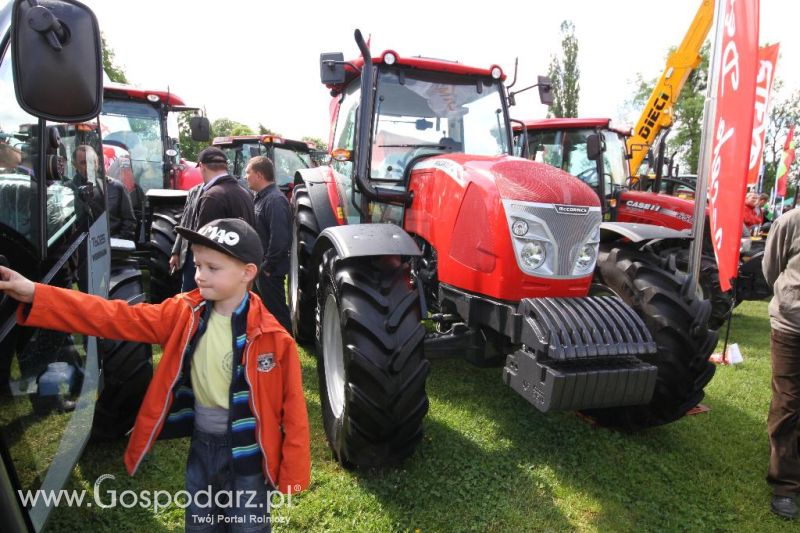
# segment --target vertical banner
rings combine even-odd
[[[767,123],[769,118],[767,114],[770,94],[774,79],[774,75],[779,51],[779,44],[759,48],[758,69],[756,84],[754,108],[755,113],[749,162],[749,170],[747,184],[752,185],[758,183],[764,148],[764,143]]]
[[[708,190],[708,206],[710,221],[711,238],[718,264],[721,288],[724,292],[731,288],[731,282],[737,275],[741,241],[744,200],[748,174],[754,115],[758,54],[759,0],[718,0],[724,3],[721,10],[722,16],[716,23],[721,26],[721,41],[718,48],[720,57],[715,63],[716,91],[716,112],[713,119]]]
[[[795,125],[793,124],[789,131],[784,145],[784,149],[777,171],[776,177],[777,195],[784,199],[787,194],[787,190],[788,172],[795,159],[796,142],[794,136]]]

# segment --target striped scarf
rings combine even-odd
[[[234,470],[236,474],[247,475],[261,472],[262,456],[256,433],[256,420],[249,403],[250,391],[245,375],[245,367],[242,362],[246,339],[246,322],[249,305],[249,292],[234,312],[231,321],[233,333],[233,359],[232,378],[229,395],[229,433],[231,440]],[[166,439],[190,436],[194,428],[194,395],[190,380],[192,356],[200,339],[205,332],[212,307],[204,302],[199,305],[204,306],[198,329],[184,352],[182,369],[173,389],[174,399],[159,439]]]

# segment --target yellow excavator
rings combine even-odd
[[[649,150],[661,132],[672,125],[674,119],[673,108],[690,74],[699,64],[701,60],[700,51],[713,22],[714,12],[714,0],[703,0],[692,22],[679,47],[668,57],[665,68],[658,82],[654,88],[631,135],[627,140],[627,148],[630,155],[629,166],[631,177],[636,175]]]

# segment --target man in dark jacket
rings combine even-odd
[[[249,187],[256,193],[255,200],[256,230],[259,234],[264,252],[264,256],[257,279],[257,290],[269,312],[287,329],[291,333],[291,322],[285,294],[285,280],[289,266],[289,252],[292,241],[292,217],[291,208],[286,197],[276,185],[273,161],[265,156],[257,156],[250,159],[246,168],[246,179]]]
[[[123,184],[110,176],[107,180],[107,196],[109,227],[109,232],[111,237],[131,240],[135,239],[135,235],[137,224],[129,195]],[[77,188],[87,185],[91,179],[94,185],[92,197],[88,201],[88,207],[94,220],[104,209],[103,198],[103,180],[98,179],[99,159],[93,147],[89,145],[78,145],[73,152],[73,160],[76,170],[73,182]]]
[[[197,167],[200,168],[204,184],[197,198],[193,213],[190,212],[193,220],[186,219],[181,221],[182,226],[192,230],[196,230],[214,220],[225,218],[241,218],[255,228],[255,215],[252,195],[240,185],[237,179],[228,174],[228,162],[225,153],[220,149],[212,146],[202,150],[198,156]],[[195,289],[193,260],[188,254],[183,266],[184,272],[184,282],[181,290],[185,292]]]
[[[772,398],[768,416],[768,431],[770,443],[770,459],[767,480],[773,492],[771,510],[780,516],[792,519],[796,517],[797,511],[795,499],[800,490],[800,370],[800,210],[794,210],[779,217],[772,226],[766,245],[762,266],[766,280],[774,288],[774,295],[769,305],[771,328]]]

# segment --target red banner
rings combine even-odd
[[[753,185],[757,183],[762,161],[766,128],[768,120],[767,113],[770,93],[773,84],[774,76],[779,50],[779,43],[769,46],[759,48],[758,75],[757,73],[754,109],[755,113],[749,162],[748,185]]]
[[[710,219],[711,237],[719,269],[720,284],[723,291],[731,289],[731,280],[737,276],[741,242],[743,213],[754,117],[754,105],[758,59],[759,0],[721,0],[723,4],[720,11],[722,16],[716,23],[721,26],[721,40],[717,49],[720,56],[715,63],[716,71],[712,73],[716,81],[716,110],[713,120],[708,191],[708,206]]]

